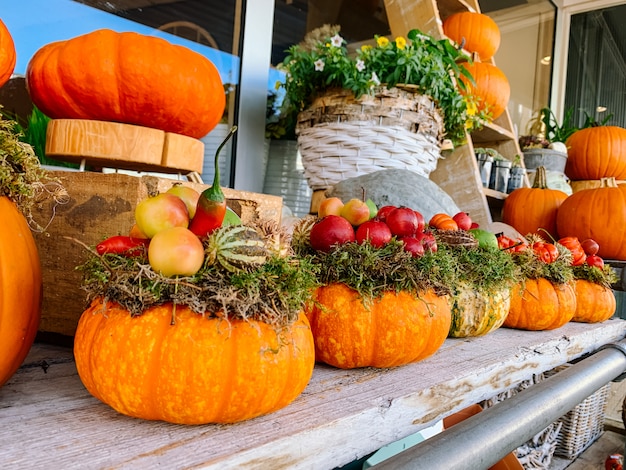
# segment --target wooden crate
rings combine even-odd
[[[50,171],[50,176],[58,178],[69,194],[69,202],[53,206],[51,199],[47,199],[34,212],[34,219],[44,227],[48,225],[46,233],[34,233],[41,261],[43,278],[43,294],[42,317],[39,329],[41,337],[52,337],[56,335],[73,336],[80,316],[86,306],[86,294],[81,288],[82,274],[75,268],[86,260],[88,251],[75,240],[93,246],[110,235],[127,234],[134,222],[134,210],[137,204],[148,195],[166,191],[176,180],[151,176],[132,176],[118,173],[106,174],[91,172]],[[244,222],[250,222],[261,218],[273,220],[280,224],[282,208],[282,197],[239,191],[223,188],[229,207],[239,214]],[[184,184],[201,191],[209,186],[203,184],[184,182]]]

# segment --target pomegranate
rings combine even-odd
[[[328,252],[334,245],[346,243],[355,241],[355,231],[351,224],[343,217],[335,215],[328,215],[315,223],[310,232],[310,240],[312,248],[319,251]]]

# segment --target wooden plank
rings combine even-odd
[[[4,469],[39,468],[150,469],[165,465],[169,468],[245,469],[332,469],[364,456],[387,444],[414,433],[467,406],[492,397],[537,374],[596,350],[604,344],[621,340],[626,334],[626,320],[613,319],[600,324],[570,323],[555,331],[533,332],[501,328],[483,337],[462,339],[448,339],[437,353],[424,361],[392,369],[372,369],[341,370],[318,364],[306,389],[292,404],[272,414],[232,425],[185,426],[139,420],[120,415],[88,394],[76,374],[71,351],[37,344],[20,369],[0,390],[0,441],[15,444],[0,446],[0,459]],[[42,366],[43,360],[48,366],[45,372]]]
[[[414,0],[385,0],[384,2],[389,25],[392,37],[402,36],[407,37],[408,32],[413,29],[418,29],[423,32],[436,38],[442,38],[442,22],[439,13],[436,0],[423,0],[418,2]]]
[[[87,251],[73,239],[79,240],[89,246],[94,246],[105,238],[116,234],[127,234],[134,223],[134,210],[137,204],[150,194],[164,192],[177,182],[190,186],[199,191],[206,189],[207,185],[151,176],[138,177],[119,173],[106,174],[91,172],[50,171],[50,176],[57,178],[70,194],[66,204],[56,205],[49,198],[34,210],[35,221],[48,228],[46,233],[33,233],[38,248],[42,267],[43,289],[42,320],[38,331],[73,336],[80,315],[86,306],[86,297],[80,286],[83,275],[74,268],[86,261]],[[222,188],[229,206],[247,223],[260,219],[268,219],[280,224],[282,209],[282,198],[275,196]]]

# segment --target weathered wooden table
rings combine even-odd
[[[1,469],[135,469],[174,468],[329,469],[343,465],[370,453],[383,446],[429,426],[451,413],[507,390],[523,380],[594,351],[602,345],[618,341],[626,337],[626,320],[612,319],[601,324],[571,323],[555,331],[531,332],[501,328],[481,338],[449,339],[435,355],[421,362],[387,370],[370,369],[341,370],[317,364],[310,383],[301,396],[289,406],[270,415],[234,425],[185,426],[139,420],[121,415],[88,394],[77,375],[71,349],[37,343],[20,369],[0,391],[0,465]]]

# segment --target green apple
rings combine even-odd
[[[490,250],[498,250],[499,248],[497,239],[495,234],[486,230],[478,228],[468,230],[469,234],[470,233],[477,239],[479,243],[479,247]]]
[[[370,219],[375,218],[378,212],[378,208],[377,208],[375,203],[370,199],[368,199],[365,201],[370,211]]]

